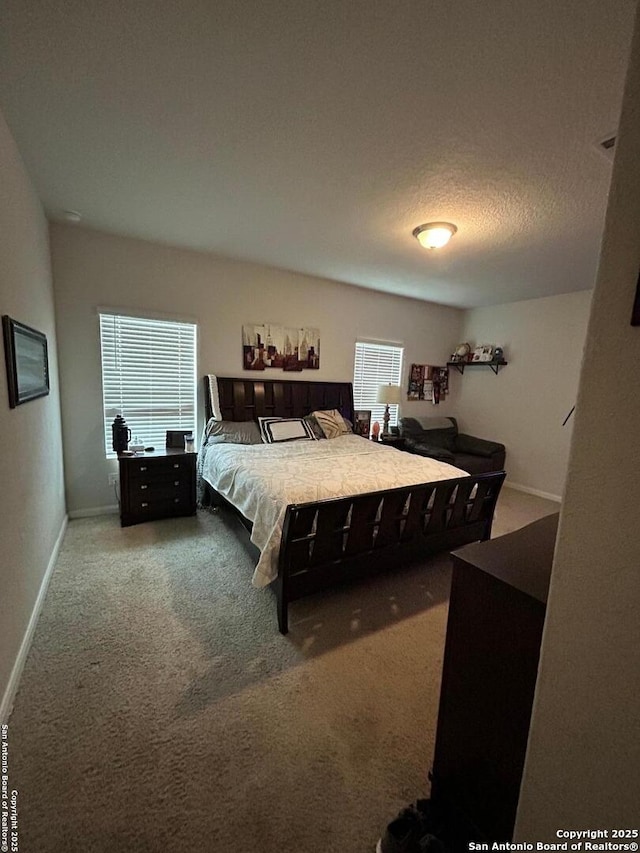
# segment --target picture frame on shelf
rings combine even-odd
[[[473,362],[491,362],[493,359],[493,355],[494,345],[490,344],[483,344],[475,348],[473,355]]]

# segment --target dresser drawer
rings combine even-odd
[[[129,505],[129,511],[133,514],[143,516],[155,517],[156,514],[167,514],[193,508],[189,493],[185,493],[169,497],[148,499],[135,497],[130,500]]]
[[[190,473],[193,467],[193,462],[187,457],[181,458],[143,459],[127,462],[127,468],[129,479],[133,481],[140,480],[147,482],[169,479],[174,476],[178,479],[178,475],[186,475]]]
[[[146,481],[130,479],[128,491],[130,502],[139,499],[146,501],[162,499],[190,494],[191,488],[191,478],[187,474],[179,475],[169,474],[159,478],[150,478]]]

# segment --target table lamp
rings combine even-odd
[[[383,435],[389,435],[389,422],[390,418],[389,405],[399,404],[401,400],[401,390],[399,386],[388,384],[379,386],[377,396],[377,402],[385,404]]]

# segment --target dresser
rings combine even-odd
[[[155,519],[195,514],[196,508],[196,453],[186,453],[183,449],[167,449],[134,456],[125,456],[119,453],[120,489],[120,519],[123,527]]]
[[[468,841],[507,841],[512,839],[527,743],[558,519],[556,513],[494,540],[465,546],[452,553],[453,571],[432,779],[432,801],[454,835],[448,839],[453,849],[468,849]]]

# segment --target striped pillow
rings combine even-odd
[[[306,415],[304,419],[305,421],[310,427],[314,435],[317,440],[324,440],[325,436],[319,424],[315,418],[311,415]]]
[[[327,439],[335,438],[341,435],[349,434],[351,430],[343,417],[337,409],[316,411],[311,414],[315,418]]]
[[[309,424],[302,418],[289,418],[291,419],[262,417],[258,419],[263,443],[271,443],[288,442],[302,440],[315,440],[315,437]]]

